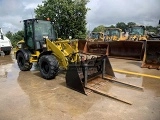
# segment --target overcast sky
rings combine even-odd
[[[90,0],[90,2],[86,5],[91,9],[87,14],[87,24],[88,22],[87,28],[91,30],[99,25],[109,26],[110,25],[114,25],[118,22],[124,22],[126,23],[131,22],[135,22],[139,24],[157,26],[160,18],[160,0]],[[22,29],[23,25],[23,24],[19,22],[24,19],[32,18],[32,15],[34,18],[34,8],[36,8],[38,4],[42,4],[42,0],[0,0],[0,26],[3,30],[4,33],[9,30],[13,32],[15,31],[15,32]]]

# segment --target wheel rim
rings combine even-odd
[[[46,74],[49,72],[49,66],[47,62],[42,62],[41,67],[42,71]]]

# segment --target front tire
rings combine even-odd
[[[32,67],[32,63],[31,63],[25,59],[25,58],[22,52],[19,52],[17,55],[17,63],[21,71],[29,71]]]
[[[57,59],[52,55],[44,55],[40,57],[39,62],[40,74],[41,72],[42,77],[48,80],[53,79],[57,76],[59,69],[59,64]]]

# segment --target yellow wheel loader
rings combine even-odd
[[[128,35],[127,37],[123,31],[122,33],[122,29],[118,28],[107,28],[105,32],[104,31],[105,36],[104,40],[107,41],[123,41],[128,39]]]
[[[108,44],[109,48],[108,46],[107,52],[106,52],[108,56],[113,57],[119,58],[132,59],[142,60],[144,51],[145,50],[141,48],[145,47],[143,46],[143,42],[136,42],[130,39],[130,36],[124,32],[122,32],[122,30],[118,28],[109,28],[105,30],[106,38],[106,44]],[[133,28],[129,29],[132,30],[133,30]]]
[[[23,71],[27,71],[31,69],[34,62],[38,63],[42,77],[46,79],[53,79],[57,75],[60,66],[63,66],[63,68],[67,69],[69,63],[71,62],[75,62],[79,61],[78,48],[78,41],[72,41],[72,42],[74,46],[72,47],[69,40],[65,40],[57,39],[56,33],[54,29],[53,24],[51,21],[47,21],[35,19],[27,19],[29,20],[24,20],[24,40],[21,41],[17,43],[16,57],[19,68]]]
[[[137,26],[139,25],[137,25],[129,27],[129,36],[128,40],[135,41],[142,41],[140,40],[144,41],[148,40],[149,37],[146,33],[145,27],[141,25]]]
[[[88,40],[89,41],[104,41],[104,33],[102,32],[91,32],[90,36]]]
[[[83,42],[83,49],[82,46],[81,44],[81,52],[82,51],[85,53],[90,53],[105,54],[110,55],[109,52],[110,42],[113,41],[125,40],[127,39],[127,35],[126,37],[125,35],[122,31],[121,29],[117,28],[107,28],[105,32],[104,33],[100,32],[98,33],[97,31],[97,35],[95,32],[92,32],[92,36],[93,36],[98,35],[96,36],[101,36],[101,39],[97,39],[92,41],[91,40],[89,40],[85,42],[87,43]],[[81,43],[82,45],[82,41],[80,41],[80,45]],[[90,37],[92,38],[94,37]],[[107,53],[106,51],[107,49]]]
[[[159,38],[160,38],[159,36],[154,36],[148,35],[146,31],[144,26],[132,26],[131,28],[130,26],[129,39],[127,40],[132,41],[134,41],[134,43],[136,42],[138,46],[138,44],[142,44],[143,45],[136,48],[140,50],[138,51],[142,53],[141,61],[142,59],[142,64],[141,66],[142,68],[157,69],[159,70],[160,68],[160,42]]]
[[[18,41],[17,46],[15,54],[17,61],[19,67],[21,71],[29,71],[32,67],[33,62],[38,64],[41,75],[44,79],[53,79],[57,76],[61,66],[62,67],[67,70],[66,71],[66,77],[65,75],[66,83],[67,87],[68,87],[82,93],[87,95],[89,90],[100,94],[101,94],[105,96],[108,96],[125,103],[130,104],[129,102],[119,99],[118,98],[108,94],[95,88],[95,87],[99,86],[100,89],[102,87],[101,83],[107,83],[106,81],[108,80],[121,83],[120,82],[116,80],[114,80],[115,76],[112,67],[108,58],[106,55],[98,55],[98,56],[93,54],[89,55],[85,54],[80,54],[78,50],[78,41],[73,41],[58,39],[55,31],[53,23],[51,21],[34,19],[26,19],[28,20],[24,20],[24,40]]]
[[[98,43],[98,45],[101,44],[101,41],[103,44],[104,40],[105,37],[103,32],[92,32],[88,35],[90,36],[85,40],[79,40],[78,43],[78,48],[80,52],[86,53],[86,50],[89,50],[88,53],[91,49],[91,51],[93,54],[95,50],[95,53],[98,53],[102,51],[102,48],[101,50],[97,49],[97,45],[96,47],[96,49],[94,45],[96,43]],[[87,48],[88,45],[90,48]],[[94,43],[93,45],[91,44]],[[101,45],[100,47],[102,47]]]

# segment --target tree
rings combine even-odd
[[[127,27],[134,26],[137,24],[133,22],[128,22]]]
[[[95,28],[94,28],[92,32],[104,32],[106,28],[104,25],[101,25],[99,26]]]
[[[7,38],[9,38],[14,48],[16,46],[17,42],[23,39],[24,35],[24,31],[22,30],[20,31],[19,31],[13,34],[13,33],[9,31],[5,34]]]
[[[129,27],[137,25],[135,22],[128,22],[127,24],[123,22],[119,22],[115,25],[117,26],[111,25],[106,27],[103,25],[99,25],[99,26],[94,28],[93,31],[94,32],[103,32],[107,29],[105,28],[115,28],[116,27],[122,29],[124,31],[128,30],[126,31],[130,30],[128,29]],[[160,30],[160,27],[159,26],[155,27],[151,26],[146,26],[146,30],[149,32],[154,32],[155,34],[159,34]]]
[[[116,25],[116,27],[122,29],[122,31],[125,31],[127,27],[127,25],[123,22],[118,22]]]
[[[13,35],[14,34],[10,31],[8,31],[5,35],[7,38],[11,40]]]
[[[146,26],[146,30],[149,32],[154,32],[156,35],[158,32],[158,27],[148,26]]]
[[[108,28],[116,28],[114,27],[116,26],[112,25]]]
[[[86,4],[90,1],[88,0],[47,0],[42,2],[43,3],[42,5],[38,5],[36,9],[35,8],[36,18],[45,19],[49,18],[54,22],[55,28],[57,31],[59,37],[64,38],[68,38],[71,34],[72,38],[78,37],[82,35],[86,34],[86,14],[89,9],[87,7],[86,9]]]

